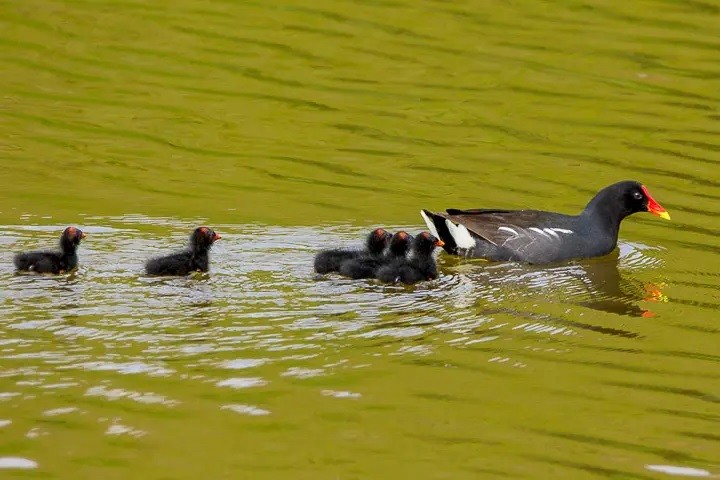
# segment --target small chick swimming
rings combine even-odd
[[[67,272],[76,268],[78,263],[77,248],[80,243],[86,236],[80,229],[70,226],[65,229],[62,234],[60,240],[60,251],[37,251],[22,253],[18,253],[14,258],[14,264],[17,270],[30,272],[59,274]]]
[[[314,263],[314,268],[317,273],[322,274],[338,271],[343,262],[363,255],[380,256],[386,247],[391,236],[387,231],[382,228],[377,228],[370,233],[367,238],[364,250],[338,249],[329,249],[321,251],[315,256]]]

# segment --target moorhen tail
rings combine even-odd
[[[426,280],[431,280],[437,278],[438,273],[436,263],[433,254],[435,247],[440,247],[444,246],[444,242],[427,232],[422,232],[415,237],[412,244],[412,255],[409,259],[403,258],[399,258],[392,262],[377,269],[375,277],[379,280],[385,282],[392,283],[403,282],[401,283],[411,284]]]
[[[344,261],[339,268],[339,272],[341,275],[355,279],[364,278],[373,278],[377,269],[383,265],[391,263],[398,259],[404,259],[412,241],[412,237],[404,231],[400,231],[393,235],[389,246],[388,252],[383,256],[368,254]]]
[[[497,261],[518,261],[536,264],[541,264],[606,255],[616,248],[620,223],[626,217],[637,212],[649,212],[669,220],[669,213],[654,200],[645,186],[635,181],[624,181],[608,186],[597,193],[580,214],[575,216],[551,212],[532,210],[475,209],[469,210],[448,209],[445,213],[435,213],[422,209],[421,214],[432,233],[444,241],[446,253]]]
[[[60,244],[61,249],[57,252],[53,251],[37,251],[17,254],[14,258],[14,263],[17,270],[30,272],[59,274],[67,272],[76,268],[78,263],[78,258],[76,250],[81,241],[87,236],[80,229],[71,226],[66,228],[61,235]]]
[[[214,242],[222,238],[221,236],[208,227],[197,227],[190,237],[190,244],[188,249],[167,256],[159,257],[149,260],[146,264],[146,272],[151,275],[174,276],[185,276],[192,272],[207,272],[209,269],[209,251]]]
[[[382,228],[377,228],[370,233],[367,238],[364,250],[340,249],[330,249],[321,251],[315,256],[314,263],[314,268],[317,273],[322,274],[333,272],[337,272],[343,262],[365,255],[374,256],[381,256],[389,241],[391,234]]]

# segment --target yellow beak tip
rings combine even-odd
[[[666,211],[662,211],[664,212],[659,212],[657,215],[662,218],[667,220],[671,220],[670,214]]]

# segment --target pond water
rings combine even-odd
[[[720,474],[720,127],[719,7],[712,2],[655,0],[610,4],[601,1],[536,3],[410,0],[255,2],[31,0],[1,3],[0,180],[0,478],[316,478],[538,478],[542,479],[715,477]],[[670,223],[642,213],[624,221],[618,250],[608,257],[545,267],[463,260],[441,254],[439,279],[408,288],[313,275],[312,256],[321,247],[358,244],[374,226],[422,231],[419,208],[534,208],[574,213],[601,187],[622,179],[641,180],[674,218]],[[148,278],[141,271],[147,257],[182,247],[194,226],[207,223],[224,236],[212,250],[212,273],[179,279]],[[67,224],[87,231],[77,272],[57,277],[15,275],[11,261],[14,251],[52,247]]]

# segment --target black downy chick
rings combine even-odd
[[[190,245],[188,249],[167,256],[159,257],[149,260],[146,264],[146,272],[151,275],[180,276],[185,276],[192,272],[207,272],[209,269],[209,250],[214,242],[222,238],[221,236],[208,227],[197,227],[190,237]]]
[[[434,248],[444,246],[444,242],[427,232],[422,232],[415,237],[412,247],[412,256],[408,259],[399,259],[388,265],[383,266],[378,269],[376,273],[376,278],[384,282],[393,283],[400,282],[410,284],[426,280],[431,280],[437,278],[438,273],[436,263],[433,254]]]
[[[339,271],[341,275],[355,279],[366,278],[373,278],[377,269],[384,265],[387,265],[399,259],[404,259],[409,249],[413,237],[403,231],[395,233],[390,241],[389,249],[384,256],[372,255],[366,254],[353,259],[344,261],[341,265]]]
[[[391,236],[387,231],[382,228],[377,228],[369,234],[366,241],[366,245],[364,250],[337,249],[330,249],[321,251],[315,256],[314,263],[314,268],[317,273],[322,274],[338,271],[341,265],[344,261],[366,255],[380,256],[386,247]]]
[[[81,241],[87,236],[79,229],[71,226],[66,228],[61,236],[60,243],[61,251],[38,251],[23,253],[18,253],[14,258],[14,263],[17,270],[30,272],[59,274],[67,272],[76,268],[78,263],[78,258],[76,250]]]

